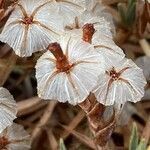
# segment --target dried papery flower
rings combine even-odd
[[[50,42],[53,42],[58,40],[60,35],[63,31],[63,23],[61,18],[51,6],[49,1],[45,0],[21,0],[16,5],[15,9],[12,13],[7,22],[0,36],[0,41],[7,43],[12,47],[16,54],[22,57],[27,56],[31,56],[33,52],[39,51],[47,47]]]
[[[14,124],[8,127],[4,130],[2,131],[4,132],[0,133],[0,149],[5,150],[5,149],[10,150],[29,150],[31,147],[31,142],[29,134],[26,132],[22,126],[15,123],[12,123]]]
[[[146,81],[142,70],[131,60],[125,58],[121,61],[117,61],[112,64],[107,63],[107,68],[106,66],[105,74],[100,76],[99,83],[98,81],[98,86],[94,92],[96,97],[99,102],[105,105],[112,105],[116,104],[117,105],[124,104],[128,101],[135,102],[142,100],[141,99],[144,95],[144,88],[146,84]]]
[[[60,41],[60,45],[57,43],[50,44],[48,48],[49,50],[37,61],[36,70],[36,75],[38,86],[38,94],[40,98],[46,99],[57,100],[61,102],[65,102],[67,101],[72,104],[74,105],[81,102],[85,100],[89,94],[96,85],[98,80],[98,76],[100,75],[103,70],[103,57],[102,57],[95,52],[93,46],[81,40],[73,38],[68,35],[64,35],[64,37],[62,37]]]
[[[83,14],[78,17],[75,17],[74,23],[69,25],[65,25],[67,26],[65,27],[67,32],[71,33],[72,36],[77,37],[81,39],[82,38],[83,40],[92,44],[97,52],[104,56],[104,57],[106,60],[106,62],[111,61],[109,62],[119,60],[120,60],[125,57],[125,55],[121,49],[115,44],[112,38],[111,27],[109,23],[109,22],[106,21],[104,17],[100,18],[101,17],[96,16],[92,13],[87,11],[86,10]]]
[[[104,17],[100,17],[96,15],[90,11],[84,11],[80,16],[78,13],[78,16],[74,17],[74,19],[73,23],[70,23],[70,24],[66,22],[64,23],[65,25],[66,32],[67,31],[71,32],[74,36],[78,36],[81,37],[83,33],[83,29],[84,25],[88,24],[92,24],[95,30],[95,34],[94,32],[93,37],[98,38],[100,35],[103,36],[107,37],[112,38],[111,28],[110,23],[106,21]]]
[[[3,129],[4,130],[7,126],[10,126],[13,122],[13,121],[16,117],[17,111],[17,107],[16,102],[15,102],[13,97],[9,92],[7,89],[0,87],[0,131],[1,133]]]

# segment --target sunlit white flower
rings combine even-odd
[[[7,89],[0,87],[0,131],[1,133],[3,129],[4,130],[7,126],[10,126],[13,122],[13,121],[16,117],[17,110],[16,103],[14,100],[13,96],[11,95]]]
[[[123,104],[128,101],[135,102],[140,101],[141,99],[144,95],[144,87],[146,84],[145,77],[144,79],[143,71],[131,60],[125,58],[121,61],[116,61],[112,64],[107,63],[107,68],[106,66],[105,74],[101,75],[98,84],[98,86],[94,92],[96,97],[99,102],[105,105],[122,104]]]
[[[37,62],[36,69],[36,75],[38,86],[38,94],[40,98],[46,99],[57,100],[61,102],[65,102],[67,101],[72,104],[76,104],[81,102],[85,100],[86,98],[96,85],[98,80],[98,76],[100,75],[103,70],[103,59],[94,49],[92,45],[83,41],[78,39],[72,38],[68,35],[66,35],[60,39],[60,45],[57,43],[50,44],[48,48],[51,51],[47,51]]]
[[[74,22],[73,24],[69,24],[65,26],[66,32],[72,33],[72,36],[77,37],[84,40],[85,41],[91,43],[94,47],[96,51],[102,55],[103,55],[106,60],[106,62],[110,61],[114,62],[112,61],[120,60],[125,57],[125,55],[121,49],[115,44],[112,38],[111,27],[110,23],[107,21],[106,21],[104,17],[99,17],[95,15],[91,12],[87,11],[86,10],[83,14],[77,17],[75,17]]]
[[[28,150],[32,147],[30,146],[31,144],[30,137],[28,133],[26,132],[22,126],[15,123],[12,123],[14,124],[8,127],[1,133],[0,134],[0,149],[3,150],[7,149],[8,150]]]
[[[23,57],[26,56],[31,56],[33,52],[39,51],[47,47],[49,43],[50,42],[57,41],[59,37],[63,30],[63,25],[61,17],[55,12],[57,11],[49,11],[52,9],[49,1],[45,0],[20,0],[18,4],[17,3],[14,11],[13,11],[6,24],[0,36],[0,41],[7,43],[12,47],[16,54]]]

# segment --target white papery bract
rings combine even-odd
[[[14,122],[12,121],[16,118],[17,110],[17,106],[15,101],[13,97],[9,92],[7,89],[0,87],[0,133],[8,126],[9,126]]]
[[[95,48],[96,51],[104,57],[106,66],[107,66],[107,63],[112,63],[116,61],[117,59],[117,61],[121,61],[125,56],[125,55],[122,49],[116,45],[114,41],[113,40],[108,38],[104,36],[100,36],[99,38],[94,38],[93,40],[93,44]]]
[[[106,62],[112,62],[118,60],[122,60],[125,56],[125,55],[122,50],[122,49],[118,47],[115,43],[112,38],[111,26],[109,22],[103,17],[99,17],[94,14],[94,13],[87,11],[86,10],[83,14],[78,17],[76,17],[73,24],[70,24],[66,25],[66,30],[67,34],[68,32],[72,34],[72,36],[77,37],[81,39],[82,39],[83,31],[83,26],[87,24],[93,24],[94,26],[95,32],[92,38],[92,43],[91,43],[94,47],[96,51],[102,55],[105,59]]]
[[[82,28],[84,24],[89,23],[93,23],[97,26],[96,30],[97,32],[97,29],[103,33],[100,34],[105,34],[111,38],[114,36],[115,32],[115,28],[111,14],[108,13],[105,7],[99,0],[88,0],[87,3],[87,5],[85,11],[81,13],[79,13],[75,16],[72,16],[72,20],[74,21],[69,22],[65,18],[64,23],[64,25],[67,26],[73,26],[71,27],[75,28],[76,20],[77,19],[79,23],[79,28]]]
[[[15,9],[10,16],[1,34],[0,35],[0,41],[7,43],[12,47],[16,54],[22,57],[29,56],[31,56],[33,52],[40,51],[47,47],[50,42],[57,41],[59,38],[60,34],[62,34],[63,30],[63,23],[61,18],[51,6],[49,1],[47,0],[22,0],[16,5]]]
[[[63,37],[62,36],[60,44],[65,56],[67,56],[69,63],[73,65],[71,69],[69,71],[65,72],[59,72],[56,67],[56,64],[54,56],[52,55],[50,51],[48,51],[37,61],[36,70],[36,75],[38,86],[38,94],[40,98],[46,99],[57,100],[60,102],[64,102],[68,101],[70,103],[74,105],[78,103],[83,102],[96,85],[97,85],[98,77],[103,71],[103,57],[98,54],[94,49],[92,45],[81,40],[72,38],[68,35]]]
[[[119,105],[124,104],[128,101],[135,102],[142,100],[141,99],[144,95],[144,86],[146,85],[146,81],[143,74],[143,71],[131,60],[125,58],[121,61],[117,61],[112,64],[107,63],[107,67],[104,75],[101,75],[98,83],[98,87],[94,91],[94,93],[96,97],[99,102],[105,105],[110,105],[117,104]]]
[[[0,143],[4,138],[5,142],[4,149],[11,150],[29,150],[31,147],[31,140],[29,134],[24,130],[23,126],[19,125],[15,123],[12,123],[14,124],[8,127],[1,133],[0,134]]]

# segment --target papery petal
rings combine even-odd
[[[122,49],[116,45],[114,41],[108,37],[104,36],[106,35],[101,36],[100,37],[98,32],[94,34],[98,34],[99,35],[95,35],[93,38],[93,44],[95,47],[98,53],[99,53],[103,55],[104,59],[106,59],[106,62],[110,61],[108,62],[110,63],[111,61],[111,63],[115,62],[114,63],[117,61],[115,60],[120,61],[125,57],[125,55]]]
[[[1,117],[0,122],[0,133],[8,126],[10,126],[13,122],[13,121],[16,117],[17,112],[16,103],[14,100],[13,96],[11,95],[7,89],[0,87],[0,119]]]
[[[88,23],[89,24],[93,24],[96,31],[95,33],[99,32],[97,33],[99,34],[94,34],[93,37],[93,39],[97,38],[101,38],[99,37],[103,36],[107,37],[112,38],[111,28],[110,24],[104,17],[100,17],[96,15],[90,11],[86,11],[88,10],[84,11],[81,15],[76,16],[76,18],[74,18],[74,22],[69,24],[68,22],[65,22],[65,26],[67,27],[71,27],[74,29],[70,30],[69,31],[66,27],[66,31],[72,32],[71,33],[75,36],[83,37],[82,36],[83,32],[82,29],[84,25]],[[78,21],[78,25],[79,27],[77,30],[75,27],[75,19],[79,20]],[[78,29],[78,34],[76,33],[77,31]]]

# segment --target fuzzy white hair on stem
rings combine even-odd
[[[12,124],[12,125],[8,127],[4,130],[2,131],[4,132],[0,133],[0,149],[15,150],[27,150],[31,149],[31,142],[30,135],[24,130],[23,126],[19,125],[15,123]]]
[[[98,78],[98,77],[103,71],[103,63],[104,65],[103,59],[94,49],[92,45],[81,40],[73,38],[68,35],[64,35],[64,38],[63,35],[60,41],[60,46],[58,43],[50,44],[49,48],[48,49],[52,51],[48,51],[37,61],[36,68],[36,75],[38,86],[38,94],[40,98],[46,99],[57,100],[60,102],[68,102],[74,105],[75,105],[82,102],[87,98],[89,94],[97,84]],[[51,54],[54,53],[54,56]]]
[[[13,97],[9,92],[8,90],[2,87],[0,87],[0,133],[8,126],[9,126],[14,122],[12,121],[16,118],[17,110],[17,105]]]
[[[113,63],[108,63],[107,61],[107,66],[105,72],[105,74],[101,75],[99,80],[97,88],[94,91],[94,93],[98,101],[103,104],[107,106],[116,104],[117,105],[125,104],[127,101],[134,102],[134,103],[140,101],[141,99],[144,95],[144,88],[146,84],[146,82],[142,69],[139,68],[132,60],[124,58],[122,61],[116,61]]]
[[[17,3],[15,8],[8,20],[1,34],[0,35],[0,41],[7,43],[12,47],[16,54],[22,57],[30,56],[35,52],[40,51],[45,48],[47,47],[50,42],[53,42],[58,40],[60,35],[63,31],[63,23],[61,18],[51,6],[49,1],[45,0],[22,0]]]

